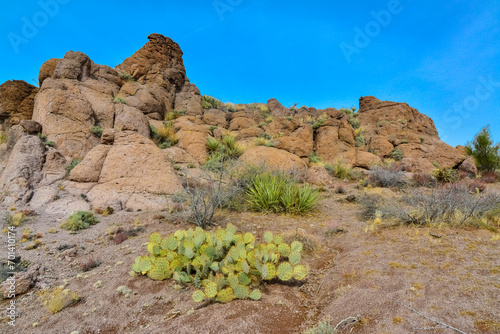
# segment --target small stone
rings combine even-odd
[[[114,265],[117,266],[124,264],[123,263],[123,261],[119,261]]]

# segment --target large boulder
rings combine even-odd
[[[35,186],[41,181],[43,164],[45,159],[45,146],[38,136],[23,134],[16,142],[9,153],[5,155],[6,160],[5,165],[2,169],[0,177],[0,204],[7,206],[22,204],[27,204],[33,195]],[[11,129],[10,133],[14,133],[19,124]]]
[[[353,166],[356,160],[355,135],[354,131],[344,114],[340,113],[333,118],[331,118],[321,125],[316,131],[316,154],[322,158],[324,162],[334,163],[338,160],[343,160],[344,163]]]
[[[117,71],[130,74],[138,83],[142,84],[155,85],[163,89],[162,97],[158,99],[158,94],[154,97],[162,104],[167,112],[173,109],[184,111],[189,115],[202,115],[201,99],[201,95],[197,87],[188,80],[182,58],[183,53],[178,44],[169,38],[158,34],[152,34],[148,37],[149,41],[144,46],[121,64],[116,67]]]
[[[80,164],[76,166],[69,176],[70,181],[76,181],[97,182],[87,194],[88,199],[94,208],[104,208],[108,206],[112,207],[116,210],[126,209],[137,210],[160,209],[164,208],[166,204],[164,195],[170,195],[183,189],[166,155],[150,140],[133,131],[115,132],[113,145],[100,145],[94,148]]]
[[[261,166],[275,170],[298,171],[305,171],[307,167],[306,163],[297,156],[286,151],[275,148],[263,146],[255,146],[246,150],[240,158],[241,161],[247,164]]]
[[[34,99],[39,89],[21,80],[13,80],[11,81],[7,81],[0,85],[0,130],[2,129],[2,125],[9,127],[18,124],[23,120],[31,120],[33,113]]]
[[[57,147],[64,156],[74,158],[82,158],[95,146],[99,143],[99,139],[90,132],[92,126],[100,126],[104,128],[110,128],[114,127],[115,111],[113,96],[118,92],[120,80],[118,73],[109,67],[94,64],[87,55],[80,52],[68,51],[63,59],[49,60],[49,64],[42,66],[40,76],[42,84],[39,92],[36,97],[33,115],[33,119],[42,125],[44,134],[48,135],[48,140],[55,142]]]

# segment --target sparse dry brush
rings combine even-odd
[[[454,183],[441,186],[431,190],[415,190],[401,197],[395,205],[394,200],[389,203],[380,196],[367,195],[361,198],[360,203],[362,207],[362,215],[363,219],[385,218],[388,224],[394,223],[399,224],[422,226],[431,225],[471,226],[496,230],[499,226],[493,218],[492,212],[498,211],[500,207],[500,194],[491,190],[479,191],[471,191],[465,183]]]

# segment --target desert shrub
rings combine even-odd
[[[150,129],[152,140],[162,149],[168,148],[177,143],[179,139],[175,134],[175,130],[173,124],[169,123],[166,125],[162,125],[157,128],[151,125]]]
[[[7,134],[5,133],[0,133],[0,145],[6,143],[8,139],[7,136]]]
[[[365,138],[363,133],[361,132],[357,134],[355,140],[355,147],[364,147],[366,144]]]
[[[360,213],[360,218],[367,220],[374,219],[376,218],[377,212],[381,208],[382,204],[382,197],[377,194],[365,194],[359,198],[358,203],[361,205],[362,209]]]
[[[302,214],[313,210],[318,200],[318,191],[312,189],[309,185],[303,186],[298,185],[292,178],[283,173],[262,172],[252,176],[247,192],[248,200],[251,210],[267,212],[283,212],[295,214]]]
[[[65,167],[66,171],[70,172],[83,160],[81,159],[73,159],[71,163]]]
[[[429,187],[434,187],[436,184],[436,180],[431,174],[427,173],[413,173],[412,177],[414,185],[418,186]]]
[[[85,272],[97,267],[102,264],[102,261],[98,258],[96,258],[91,255],[85,259],[80,262],[79,261],[79,266],[82,271]],[[119,241],[117,244],[120,243]]]
[[[124,97],[120,95],[115,95],[112,100],[113,103],[116,104],[127,104],[127,103]]]
[[[219,147],[221,143],[216,139],[212,137],[208,136],[207,139],[206,146],[210,153],[211,152],[216,152]]]
[[[230,135],[225,135],[220,142],[216,139],[211,137],[207,137],[206,145],[210,153],[208,158],[206,162],[203,166],[205,169],[216,172],[216,171],[220,170],[224,163],[225,162],[229,164],[243,154],[244,150],[242,146],[237,142],[235,137]]]
[[[309,162],[312,163],[319,163],[321,162],[321,158],[318,156],[317,156],[315,151],[314,151],[309,155],[308,159],[309,157]]]
[[[396,161],[400,161],[404,158],[404,154],[402,150],[398,148],[391,153],[390,157]]]
[[[269,142],[268,140],[262,137],[261,137],[254,139],[254,145],[257,146],[266,146]]]
[[[448,168],[438,168],[434,170],[433,169],[432,174],[439,183],[452,183],[457,181],[458,179],[458,171],[454,169]]]
[[[53,141],[47,141],[45,144],[46,146],[51,147],[55,147],[56,145],[57,144]]]
[[[476,135],[473,141],[468,143],[465,147],[467,154],[474,157],[477,166],[479,170],[487,172],[495,171],[496,169],[500,168],[500,156],[499,152],[500,148],[500,143],[494,144],[491,138],[488,126],[482,128],[480,132]]]
[[[120,78],[126,81],[131,82],[135,82],[135,81],[134,77],[130,74],[125,72],[120,72]]]
[[[350,116],[349,118],[349,122],[352,127],[352,128],[356,130],[356,129],[360,128],[361,124],[359,120],[360,119],[358,119],[354,116]]]
[[[500,194],[493,192],[485,191],[481,193],[476,192],[474,193],[469,190],[468,186],[462,183],[456,183],[452,184],[447,184],[426,192],[420,190],[403,197],[401,205],[388,205],[382,209],[385,215],[395,217],[401,224],[412,224],[422,226],[428,224],[442,223],[453,225],[478,225],[486,214],[500,205]]]
[[[335,334],[339,332],[334,328],[329,320],[324,320],[319,322],[315,325],[316,326],[310,328],[304,332],[302,333],[305,334]]]
[[[166,113],[165,116],[164,120],[167,121],[172,121],[180,117],[185,115],[187,113],[184,111],[179,111],[174,109],[174,110],[171,111]]]
[[[99,223],[99,221],[92,212],[88,211],[79,211],[69,217],[64,223],[62,223],[60,227],[67,230],[76,231],[88,228],[93,225]]]
[[[13,214],[12,214],[8,212],[6,214],[6,220],[9,225],[17,227],[17,226],[21,226],[19,225],[24,222],[28,219],[27,215],[23,212],[21,211],[22,212],[17,212]]]
[[[46,309],[50,311],[53,314],[57,313],[66,307],[70,306],[74,304],[80,300],[78,293],[64,288],[63,286],[61,286],[42,290],[37,293]]]
[[[229,200],[233,196],[236,189],[233,191],[228,191],[228,188],[223,185],[227,166],[228,168],[229,163],[225,164],[223,159],[220,160],[221,165],[215,177],[210,177],[208,183],[202,184],[195,181],[191,182],[187,180],[186,188],[189,200],[190,208],[188,211],[188,220],[203,228],[213,225],[213,220],[216,210]]]
[[[214,97],[207,95],[203,95],[202,100],[202,107],[205,109],[217,109],[221,106],[223,105],[222,101]]]
[[[392,167],[386,168],[378,166],[370,170],[368,177],[368,181],[375,186],[389,188],[396,187],[400,188],[405,184],[404,179],[404,173],[400,171],[394,170]]]
[[[100,138],[101,136],[102,138],[103,131],[102,127],[98,126],[93,126],[90,131],[92,134]]]
[[[360,178],[360,174],[351,168],[344,164],[343,164],[341,158],[334,163],[335,164],[326,163],[324,167],[331,175],[335,177],[343,180],[345,179],[352,180],[356,180]]]
[[[145,275],[154,280],[163,280],[172,278],[177,284],[193,283],[198,289],[193,293],[192,297],[195,302],[199,303],[204,301],[226,303],[236,299],[244,299],[261,300],[261,293],[257,288],[250,292],[249,286],[257,287],[262,281],[278,280],[284,282],[294,279],[300,281],[307,276],[308,270],[301,262],[303,245],[297,241],[288,244],[284,242],[282,237],[267,231],[264,235],[265,244],[257,244],[255,236],[251,233],[238,233],[235,226],[228,224],[225,229],[219,228],[214,232],[208,232],[199,227],[195,229],[179,230],[163,239],[159,233],[151,233],[147,247],[149,255],[139,256],[135,259],[132,269],[137,275]]]
[[[318,129],[321,125],[327,121],[327,118],[325,117],[324,117],[317,119],[313,124],[313,126],[312,124],[313,129]]]

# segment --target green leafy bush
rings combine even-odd
[[[339,159],[333,164],[328,163],[324,166],[327,171],[333,176],[340,179],[356,180],[360,178],[360,174],[351,168],[344,164],[343,164],[341,159]]]
[[[126,81],[131,82],[135,82],[135,81],[134,77],[130,74],[125,72],[120,72],[120,78]]]
[[[432,174],[438,183],[452,183],[458,181],[459,178],[458,171],[454,169],[448,168],[438,168],[434,170],[433,170],[431,174]]]
[[[92,134],[100,138],[101,136],[102,138],[103,131],[102,127],[98,126],[93,126],[90,131]]]
[[[391,153],[391,158],[397,161],[401,161],[404,157],[404,154],[402,150],[398,148]]]
[[[172,123],[167,123],[156,128],[150,124],[150,131],[152,139],[161,149],[168,148],[176,144],[180,139],[175,135],[175,131],[174,127]]]
[[[93,225],[99,223],[99,221],[92,212],[88,211],[79,211],[69,217],[65,222],[60,225],[60,227],[67,230],[76,231],[88,228]]]
[[[70,171],[75,168],[82,160],[83,159],[74,159],[70,164],[65,167],[65,168],[68,172],[72,172]]]
[[[309,156],[309,162],[312,163],[319,163],[321,162],[321,158],[318,156],[317,156],[315,151],[313,151]]]
[[[127,103],[124,97],[120,96],[121,95],[117,95],[113,97],[112,102],[115,104],[127,104]]]
[[[202,100],[202,107],[205,109],[217,109],[223,105],[222,101],[214,97],[206,95],[203,95]]]
[[[5,133],[0,133],[0,145],[6,143],[8,139],[7,136],[7,134]]]
[[[313,210],[318,201],[319,191],[312,189],[309,185],[303,186],[298,185],[294,180],[282,173],[260,172],[252,177],[247,192],[248,200],[251,210],[267,212],[283,212],[295,214],[303,214]]]
[[[500,142],[494,145],[489,132],[489,126],[487,126],[482,128],[480,132],[476,135],[473,141],[468,143],[465,148],[468,155],[474,157],[476,164],[479,170],[487,172],[492,172],[500,168],[500,156],[499,152],[500,148]]]
[[[248,299],[257,300],[261,299],[261,293],[257,288],[250,292],[250,286],[257,286],[263,281],[269,281],[277,278],[279,281],[302,280],[307,276],[308,270],[301,262],[303,244],[296,240],[290,244],[284,243],[282,237],[267,231],[264,235],[265,243],[256,245],[255,236],[251,233],[236,233],[238,229],[229,223],[225,229],[219,228],[214,232],[207,232],[200,228],[177,231],[163,239],[159,233],[151,233],[147,249],[150,255],[138,256],[131,268],[137,275],[146,275],[151,279],[159,281],[172,278],[178,284],[193,283],[199,290],[194,291],[192,297],[195,302],[201,302],[205,301],[226,303],[236,299]]]
[[[216,171],[219,170],[224,162],[229,162],[236,159],[243,154],[244,150],[243,147],[238,144],[235,137],[231,135],[227,135],[222,138],[221,142],[210,136],[207,139],[206,146],[210,153],[206,163],[204,165],[205,168],[212,171]]]

